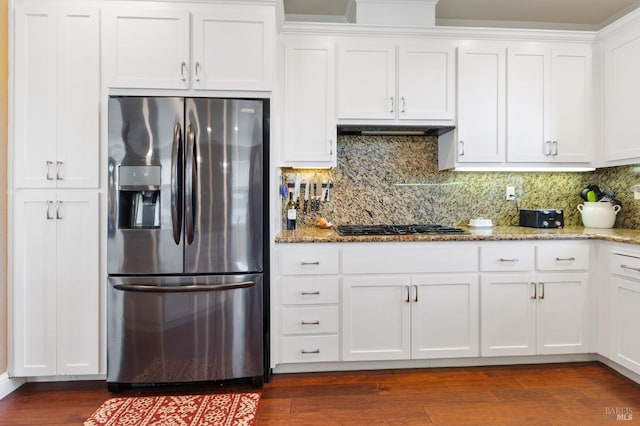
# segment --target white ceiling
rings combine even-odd
[[[440,0],[436,7],[436,25],[542,28],[596,30],[634,9],[640,6],[640,0]],[[284,8],[288,20],[309,20],[346,22],[345,14],[350,0],[283,0]]]

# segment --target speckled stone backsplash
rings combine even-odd
[[[518,208],[545,208],[564,209],[565,225],[583,225],[576,205],[583,202],[579,194],[586,185],[594,183],[617,192],[616,198],[623,204],[614,227],[640,229],[640,200],[634,200],[629,186],[640,183],[640,167],[624,166],[602,169],[586,173],[566,172],[560,173],[538,172],[472,172],[438,171],[437,158],[437,141],[435,137],[397,136],[339,136],[337,167],[332,170],[304,170],[284,169],[285,175],[292,180],[295,173],[319,173],[334,183],[330,201],[321,203],[320,211],[304,215],[299,210],[298,221],[300,226],[313,224],[322,215],[334,224],[434,223],[457,226],[468,224],[470,218],[491,218],[496,225],[518,225]],[[519,202],[510,202],[505,200],[506,186],[515,186]]]

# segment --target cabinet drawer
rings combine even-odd
[[[429,273],[452,272],[477,272],[478,264],[477,246],[473,244],[462,243],[453,245],[436,243],[427,245],[411,244],[397,244],[385,243],[385,245],[372,246],[352,244],[342,249],[343,265],[343,274],[396,273]]]
[[[300,334],[323,333],[338,333],[338,310],[337,306],[330,306],[328,307],[315,307],[283,308],[281,311],[281,330],[283,334]]]
[[[609,269],[610,273],[640,280],[640,254],[633,255],[635,254],[616,252],[611,252],[609,258]]]
[[[589,267],[589,260],[590,250],[589,246],[582,246],[558,244],[552,244],[554,245],[536,246],[536,263],[537,269],[542,271],[547,270],[555,271],[560,270],[587,270]]]
[[[286,246],[281,249],[281,255],[282,275],[302,275],[325,274],[337,274],[339,271],[339,252],[337,248],[314,246],[293,245],[295,246]]]
[[[480,267],[481,271],[528,271],[533,269],[534,265],[534,247],[531,245],[514,245],[507,243],[493,245],[489,245],[481,247],[480,258]]]
[[[306,336],[282,337],[282,363],[288,363],[319,362],[339,361],[339,342],[338,335],[332,335],[330,336]]]
[[[338,303],[339,297],[339,279],[331,277],[324,278],[314,277],[283,277],[281,280],[281,290],[282,304],[286,305],[305,304],[321,304]]]

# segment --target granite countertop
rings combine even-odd
[[[477,229],[462,227],[470,234],[430,235],[396,235],[374,236],[341,236],[333,229],[323,229],[313,226],[292,230],[282,230],[275,240],[276,243],[308,243],[363,242],[390,242],[449,241],[503,241],[526,240],[565,240],[592,239],[623,243],[640,244],[640,230],[614,228],[610,229],[575,227],[570,227],[551,229],[543,229],[514,226],[496,226],[486,229]]]

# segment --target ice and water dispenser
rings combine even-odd
[[[160,192],[161,184],[161,166],[128,166],[120,165],[119,170],[119,189],[118,193],[119,203],[119,228],[139,229],[160,228],[161,196]]]

